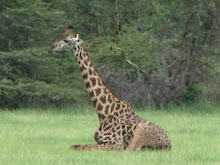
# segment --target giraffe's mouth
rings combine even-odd
[[[52,46],[48,51],[48,53],[53,53],[54,51],[54,46]]]
[[[54,50],[50,49],[49,48],[48,53],[52,53],[53,51]]]

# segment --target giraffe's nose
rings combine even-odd
[[[48,53],[50,53],[55,52],[53,51],[54,47],[51,47],[48,51]]]
[[[49,51],[48,49],[48,53],[52,53],[52,52],[51,48]]]

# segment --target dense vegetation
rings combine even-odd
[[[86,0],[9,0],[1,0],[0,9],[0,106],[15,108],[27,105],[36,106],[66,106],[74,104],[88,104],[89,100],[78,69],[71,52],[62,52],[51,55],[47,54],[47,50],[60,33],[64,31],[67,25],[73,25],[75,32],[80,34],[89,53],[104,79],[113,91],[119,96],[135,105],[148,105],[160,107],[170,104],[189,104],[197,102],[216,103],[219,99],[219,66],[217,45],[219,41],[217,37],[218,26],[217,21],[219,17],[217,10],[217,1],[195,0],[191,1],[185,0],[97,0],[90,1]]]

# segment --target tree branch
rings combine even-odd
[[[141,72],[146,74],[149,75],[146,71],[139,68],[138,65],[137,65],[130,60],[126,58],[126,56],[124,52],[126,52],[120,48],[116,48],[118,47],[114,48],[114,49],[119,50],[122,52],[123,57],[125,60],[125,62],[131,65],[137,69]]]

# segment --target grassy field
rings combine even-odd
[[[129,165],[161,164],[188,165],[202,164],[206,165],[211,164],[220,164],[220,110],[218,107],[204,106],[194,106],[189,108],[183,107],[179,107],[153,111],[149,109],[145,110],[136,110],[136,113],[142,117],[156,123],[165,129],[167,132],[172,144],[172,148],[170,152],[160,151],[117,152],[106,152],[98,151],[86,152],[69,150],[70,145],[75,144],[83,144],[94,143],[93,136],[95,131],[98,127],[98,120],[93,108],[73,108],[63,110],[51,109],[42,110],[38,109],[26,109],[13,111],[5,110],[0,110],[0,165],[26,164],[55,165],[73,164],[75,165],[79,164],[110,165],[110,164]]]

